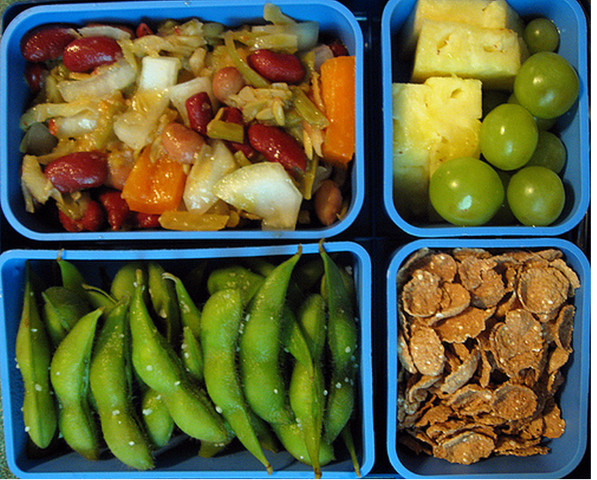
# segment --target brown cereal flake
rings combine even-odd
[[[481,258],[470,256],[461,261],[461,262],[458,266],[458,272],[462,284],[467,290],[472,291],[480,287],[483,283],[485,276],[497,266],[496,262],[490,258]]]
[[[423,375],[434,376],[440,375],[444,369],[445,357],[444,353],[445,349],[440,339],[436,333],[432,328],[424,326],[418,326],[413,330],[410,342],[410,352],[417,370]]]
[[[495,451],[496,455],[499,455],[529,456],[539,454],[545,454],[549,452],[549,448],[545,446],[536,444],[540,439],[526,440],[521,440],[514,437],[503,436],[498,439]]]
[[[459,314],[443,320],[433,327],[443,341],[449,343],[460,343],[464,342],[469,338],[476,338],[486,327],[486,321],[493,315],[495,308],[486,310],[473,307],[469,307]]]
[[[496,324],[491,332],[490,341],[492,353],[500,368],[508,375],[515,376],[522,370],[526,368],[538,369],[543,356],[544,342],[540,323],[527,311],[519,309],[510,311],[506,315],[505,322]]]
[[[570,287],[570,283],[564,274],[554,268],[539,268],[533,267],[524,270],[521,272],[518,285],[518,295],[523,305],[529,312],[539,314],[544,313],[548,313],[562,305],[568,297],[567,293]]]
[[[461,262],[466,259],[470,257],[478,258],[482,259],[491,257],[491,253],[485,249],[477,248],[457,248],[452,251],[452,255],[457,261]]]
[[[561,416],[561,411],[559,407],[553,402],[549,411],[545,412],[543,418],[545,427],[543,434],[545,437],[553,439],[558,438],[564,433],[566,423]]]
[[[418,428],[439,423],[445,423],[449,418],[452,413],[452,409],[444,404],[441,404],[436,406],[432,406],[429,410],[427,410],[416,424]]]
[[[474,384],[469,384],[464,386],[451,395],[446,401],[446,404],[451,407],[454,411],[458,411],[464,415],[475,415],[480,413],[489,412],[492,410],[493,398],[493,392],[490,390]]]
[[[402,293],[402,299],[404,311],[410,315],[417,317],[428,317],[436,314],[442,299],[443,292],[440,283],[441,280],[439,276],[424,270],[418,269],[413,274],[412,278],[404,287]]]
[[[485,435],[472,431],[465,431],[445,440],[441,444],[433,446],[433,452],[434,456],[447,460],[448,462],[469,465],[490,456],[494,449],[495,443],[493,439]]]
[[[535,413],[537,406],[537,395],[528,387],[507,382],[498,388],[494,393],[493,405],[496,415],[507,420],[518,420],[530,417]]]
[[[397,339],[397,345],[398,357],[402,366],[408,372],[412,374],[416,374],[417,370],[409,350],[408,344],[402,332],[400,332]]]
[[[470,305],[471,297],[469,291],[465,289],[461,284],[447,282],[443,284],[442,288],[443,292],[442,299],[440,303],[439,310],[434,316],[430,318],[428,323],[430,326],[445,318],[452,317],[461,313]]]
[[[440,277],[443,282],[452,282],[458,270],[457,264],[453,257],[445,253],[436,253],[434,254],[429,254],[422,259],[419,264],[421,268],[435,274]]]
[[[491,268],[490,270],[483,270],[481,273],[482,281],[480,285],[472,291],[471,300],[471,304],[479,308],[485,309],[496,306],[502,299],[506,293],[506,289],[501,275]]]
[[[572,305],[566,305],[561,310],[555,322],[554,327],[555,341],[558,346],[564,350],[571,351],[571,345],[574,323],[574,319],[575,307]]]
[[[478,350],[475,350],[470,353],[467,359],[446,377],[443,383],[440,387],[440,391],[445,394],[451,394],[455,392],[469,381],[476,372],[480,356]]]
[[[563,367],[567,362],[570,356],[570,352],[558,346],[549,354],[548,366],[548,370],[547,370],[549,374],[553,373]]]

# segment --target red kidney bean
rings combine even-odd
[[[117,190],[109,190],[102,193],[99,197],[99,199],[106,213],[108,222],[112,230],[116,231],[120,230],[127,219],[130,212],[127,202],[121,197],[121,192]]]
[[[147,214],[139,212],[135,212],[135,218],[137,227],[142,228],[157,228],[160,226],[159,221],[160,214]]]
[[[136,37],[142,37],[148,35],[152,35],[154,34],[150,27],[145,23],[140,23],[137,27],[135,33]]]
[[[27,34],[22,40],[20,46],[22,56],[28,61],[33,62],[43,62],[60,58],[66,46],[76,38],[71,28],[56,26],[50,27],[43,27]]]
[[[333,180],[328,179],[323,181],[315,193],[314,198],[314,206],[315,212],[319,220],[323,225],[328,226],[338,220],[338,215],[341,211],[343,198],[340,190],[338,186]]]
[[[245,142],[241,144],[237,142],[226,141],[227,146],[234,152],[240,151],[249,159],[253,158],[256,154],[255,150],[249,143],[249,141],[245,134]],[[244,125],[244,122],[242,112],[238,108],[232,107],[224,107],[221,120],[228,122]]]
[[[207,135],[207,126],[213,117],[213,112],[210,98],[207,92],[200,92],[194,95],[193,95],[186,100],[185,105],[191,129],[205,136]]]
[[[106,181],[108,174],[107,160],[107,155],[103,153],[95,151],[89,152],[76,152],[61,157],[49,163],[44,170],[45,175],[60,192],[64,193],[77,191],[100,186]]]
[[[78,220],[74,220],[59,210],[59,218],[60,222],[65,229],[70,232],[95,231],[100,230],[103,225],[105,218],[105,213],[101,205],[97,202],[93,200],[90,200],[84,213],[82,218]]]
[[[195,159],[195,155],[206,142],[201,135],[180,123],[172,122],[164,127],[161,136],[162,144],[169,158],[175,161],[182,163],[189,164],[193,163]]]
[[[306,167],[306,156],[302,147],[293,137],[278,127],[261,124],[252,124],[248,129],[248,133],[249,141],[252,147],[263,155],[268,161],[280,163],[288,172],[294,173],[298,170],[305,171]]]
[[[350,55],[345,45],[338,39],[336,39],[329,44],[330,49],[331,49],[334,56],[335,57],[342,56],[346,56]]]
[[[212,89],[215,97],[222,102],[226,103],[229,97],[239,92],[245,85],[244,79],[238,70],[233,65],[219,69],[214,75],[212,81]]]
[[[291,84],[296,84],[302,81],[306,72],[304,67],[298,57],[292,54],[274,52],[267,49],[261,49],[253,52],[247,58],[247,62],[251,67],[268,80],[275,82],[285,82]]]
[[[38,93],[41,89],[43,85],[48,74],[48,70],[43,63],[27,63],[25,70],[25,79],[32,93]]]
[[[111,38],[103,36],[94,36],[92,37],[84,37],[74,40],[65,47],[63,55],[63,62],[67,69],[74,72],[87,72],[101,65],[107,64],[111,64],[123,55],[121,48],[117,41]]]

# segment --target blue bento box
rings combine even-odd
[[[404,478],[563,478],[576,468],[582,459],[587,445],[588,421],[587,415],[589,391],[591,302],[590,265],[584,253],[574,244],[558,238],[534,238],[530,239],[423,239],[414,241],[399,248],[392,255],[387,272],[388,375],[387,408],[387,450],[390,461],[396,472]],[[397,274],[408,258],[422,248],[448,253],[453,249],[461,248],[482,249],[497,253],[520,250],[560,249],[565,261],[576,273],[581,283],[572,302],[576,309],[572,342],[573,353],[564,368],[565,379],[556,395],[561,411],[562,417],[566,423],[563,435],[546,443],[550,450],[547,454],[527,457],[503,456],[492,456],[470,465],[455,464],[423,454],[419,455],[398,442],[397,413],[397,381],[400,364],[398,357],[397,335],[399,326],[398,309]]]
[[[198,443],[187,439],[175,440],[155,453],[155,469],[151,471],[134,471],[108,454],[97,461],[90,461],[69,450],[27,457],[27,437],[21,411],[23,392],[22,380],[15,362],[15,341],[21,315],[25,267],[27,261],[35,273],[50,276],[57,258],[72,262],[91,285],[101,286],[101,278],[111,277],[121,265],[131,261],[157,261],[167,271],[181,276],[207,261],[218,267],[228,260],[241,262],[247,259],[261,259],[275,262],[284,260],[297,252],[299,245],[252,247],[167,250],[112,250],[108,251],[70,250],[10,250],[0,256],[0,293],[2,300],[0,315],[0,347],[4,353],[1,373],[2,397],[6,443],[6,457],[10,470],[20,478],[290,478],[313,478],[313,469],[297,461],[285,452],[266,454],[275,471],[270,477],[258,461],[242,448],[232,448],[215,457],[207,459],[198,457]],[[331,242],[323,244],[326,250],[332,256],[340,267],[350,269],[354,274],[357,306],[355,311],[359,331],[358,384],[353,421],[355,445],[362,476],[367,475],[374,463],[373,385],[371,330],[371,260],[365,249],[353,242]],[[352,462],[339,441],[335,460],[322,468],[324,478],[356,478]],[[302,244],[302,259],[319,256],[317,244]]]
[[[23,134],[19,127],[19,120],[29,101],[29,91],[23,76],[25,62],[20,53],[19,43],[28,31],[44,24],[65,23],[77,26],[100,21],[129,23],[135,25],[141,22],[157,22],[168,19],[186,19],[195,17],[202,21],[220,22],[229,27],[234,27],[249,23],[263,23],[263,7],[266,0],[245,0],[226,2],[215,0],[174,1],[71,3],[32,6],[15,17],[7,26],[2,36],[0,54],[0,135],[5,139],[0,146],[0,204],[9,223],[18,233],[28,238],[45,241],[150,240],[192,240],[201,239],[220,240],[225,239],[254,240],[283,239],[316,240],[337,235],[352,225],[360,213],[363,205],[365,192],[364,124],[364,99],[363,95],[364,61],[363,33],[353,13],[345,6],[334,0],[282,0],[276,3],[284,13],[297,20],[319,22],[320,32],[338,37],[356,59],[355,93],[356,123],[355,154],[349,172],[350,196],[345,215],[330,226],[303,228],[299,225],[296,230],[263,231],[258,228],[216,231],[170,231],[161,229],[129,231],[78,232],[72,233],[64,231],[58,223],[26,212],[20,185],[20,168],[22,156],[19,147]]]
[[[416,237],[482,236],[558,236],[574,228],[583,218],[588,208],[590,197],[589,107],[588,94],[589,87],[587,54],[588,48],[587,19],[579,3],[575,0],[551,0],[543,2],[534,2],[526,0],[512,0],[507,2],[524,20],[543,15],[552,20],[560,31],[560,42],[558,53],[567,59],[575,69],[580,79],[580,94],[576,105],[558,120],[555,128],[566,147],[568,161],[560,175],[564,184],[566,200],[562,214],[552,225],[541,227],[514,225],[500,226],[488,225],[472,227],[458,227],[445,222],[428,223],[406,219],[400,214],[396,205],[400,200],[393,190],[393,164],[392,83],[409,81],[411,65],[401,55],[404,46],[401,42],[399,34],[416,4],[416,0],[389,0],[383,11],[381,27],[383,117],[384,138],[383,143],[383,195],[385,210],[393,222],[401,229]]]

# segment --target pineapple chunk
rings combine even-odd
[[[521,45],[518,34],[510,29],[490,29],[461,23],[430,20],[423,20],[416,50],[414,66],[411,81],[416,82],[423,82],[429,77],[454,75],[465,78],[476,78],[482,81],[484,88],[495,89],[512,90],[513,82],[522,62]]]
[[[431,77],[424,84],[402,83],[392,84],[393,104],[393,188],[396,207],[399,213],[405,218],[425,217],[430,211],[428,192],[429,178],[442,163],[452,158],[463,156],[480,157],[479,139],[480,121],[482,114],[482,104],[481,81],[473,79],[462,79],[454,77]]]
[[[403,42],[407,51],[412,52],[415,48],[421,28],[422,22],[426,19],[464,23],[485,28],[503,29],[505,28],[516,31],[521,38],[524,29],[523,23],[516,11],[509,6],[505,0],[418,0],[416,7],[409,17],[403,32]]]

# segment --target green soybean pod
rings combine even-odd
[[[129,312],[132,341],[132,359],[135,370],[143,382],[160,394],[175,424],[185,433],[194,438],[216,443],[227,439],[227,434],[223,420],[217,413],[204,393],[191,384],[190,380],[171,346],[159,332],[153,323],[144,300],[144,291],[146,287],[143,281],[143,272],[137,269],[134,294]]]
[[[201,320],[201,341],[204,348],[205,362],[205,382],[209,396],[221,411],[237,437],[246,448],[252,454],[265,466],[268,473],[272,473],[272,467],[264,454],[252,423],[249,411],[241,387],[236,366],[236,349],[243,312],[243,300],[239,289],[226,289],[217,291],[209,297],[203,308]]]
[[[324,391],[325,386],[324,377],[321,366],[321,358],[325,341],[326,316],[325,303],[321,295],[313,294],[306,299],[300,309],[298,317],[298,324],[309,348],[313,362],[311,366],[297,362],[294,367],[290,381],[289,392],[290,403],[303,436],[307,451],[309,454],[316,478],[321,478],[321,470],[318,459],[321,441],[325,400]]]
[[[211,272],[208,277],[207,284],[208,291],[210,295],[220,290],[233,288],[240,290],[243,306],[248,304],[265,280],[264,276],[254,272],[240,265],[234,265],[217,269]]]
[[[53,355],[50,366],[50,376],[53,387],[60,406],[59,411],[59,429],[67,444],[74,450],[86,458],[95,460],[99,458],[101,440],[99,431],[90,409],[88,392],[89,388],[89,368],[93,344],[98,320],[102,314],[102,309],[96,309],[79,320],[60,344]]]
[[[352,414],[354,406],[354,379],[357,344],[357,331],[351,298],[340,269],[327,253],[321,244],[320,253],[324,263],[325,277],[325,294],[327,298],[328,316],[327,343],[330,352],[332,368],[331,380],[328,389],[328,396],[324,419],[325,438],[330,443],[334,441],[348,422]]]
[[[126,370],[130,368],[128,314],[129,298],[124,298],[113,308],[99,334],[90,368],[89,380],[92,393],[95,399],[100,420],[102,433],[107,446],[116,457],[125,464],[139,470],[153,469],[153,460],[148,442],[136,418],[132,400],[132,394]]]
[[[112,308],[116,305],[116,300],[109,294],[103,290],[99,288],[89,285],[84,285],[83,287],[85,291],[87,299],[92,309],[103,308],[104,310],[104,316],[107,316],[110,312]]]
[[[119,300],[125,296],[132,298],[135,291],[136,275],[136,271],[139,270],[143,273],[142,278],[144,285],[147,281],[147,273],[145,267],[141,262],[128,262],[118,269],[114,277],[110,286],[110,294],[114,299]],[[148,296],[147,291],[144,291],[144,296]]]
[[[165,271],[159,263],[153,261],[148,263],[148,288],[149,294],[154,310],[163,323],[166,338],[171,345],[176,348],[180,346],[181,332],[181,326],[179,306],[178,306],[176,290],[173,284],[164,278]]]
[[[145,300],[145,294],[146,286],[143,280],[143,270],[137,269],[136,277],[132,300],[129,310],[129,317],[132,341],[132,360],[134,368],[137,374],[146,385],[160,393],[166,392],[173,389],[183,378],[183,368],[180,361],[166,340],[159,332],[150,316]]]
[[[174,389],[162,394],[163,400],[176,425],[185,433],[193,438],[212,443],[226,443],[230,439],[224,421],[220,415],[204,393],[197,387],[191,384],[187,380],[176,385]]]
[[[180,320],[183,327],[189,327],[196,338],[200,338],[200,322],[201,312],[192,299],[181,279],[169,273],[164,273],[162,278],[170,280],[175,283],[174,284],[180,315]]]
[[[310,460],[309,454],[306,448],[302,432],[296,423],[286,425],[282,424],[274,424],[272,427],[285,449],[296,459],[302,463],[313,466]],[[320,466],[324,466],[334,460],[334,450],[332,444],[322,440],[319,452],[319,462]]]
[[[55,435],[57,428],[57,415],[55,402],[51,392],[49,372],[51,357],[51,350],[49,338],[37,307],[35,291],[32,284],[30,266],[26,262],[25,273],[25,287],[21,317],[16,339],[16,361],[23,380],[24,388],[23,407],[22,407],[25,429],[33,442],[40,448],[47,448]]]
[[[282,326],[282,343],[284,347],[297,361],[301,363],[310,370],[312,369],[313,361],[310,349],[301,326],[297,320],[296,316],[288,305],[284,305],[281,318]]]
[[[61,286],[52,286],[42,292],[42,297],[44,301],[43,310],[43,317],[52,342],[56,348],[80,318],[90,311],[90,307],[85,298],[80,295],[80,293],[69,288]]]
[[[72,290],[79,293],[82,297],[86,296],[82,286],[86,283],[83,276],[75,265],[67,261],[62,259],[58,259],[57,261],[61,273],[62,281],[63,286]]]
[[[159,393],[152,389],[147,389],[143,394],[141,402],[142,414],[142,421],[150,440],[155,448],[160,448],[166,445],[171,438],[174,428],[174,422],[170,414]]]
[[[278,266],[269,274],[252,301],[239,343],[240,370],[245,396],[250,407],[256,414],[269,423],[282,423],[289,424],[294,421],[288,402],[286,385],[280,366],[282,328],[280,318],[285,304],[287,288],[293,269],[302,254],[299,248],[299,252]]]
[[[198,382],[202,382],[204,378],[204,361],[202,349],[200,342],[189,326],[183,326],[183,340],[181,346],[181,358],[184,368],[193,379]]]

